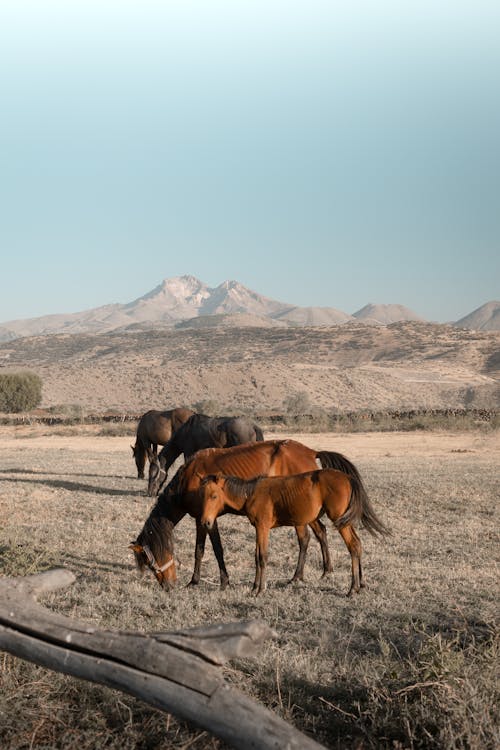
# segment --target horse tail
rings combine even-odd
[[[358,470],[354,464],[342,454],[328,451],[316,452],[316,457],[320,462],[322,469],[335,469],[346,474],[351,478],[357,479],[361,483],[361,478]]]
[[[264,441],[264,435],[262,430],[258,425],[254,424],[253,426],[254,428],[256,439],[257,442]]]
[[[349,476],[351,487],[351,495],[349,505],[344,514],[336,520],[335,525],[338,529],[342,528],[348,525],[358,525],[360,522],[364,528],[372,535],[388,536],[392,534],[387,526],[380,520],[376,514],[370,501],[361,479],[359,476]]]

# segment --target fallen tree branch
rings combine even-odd
[[[214,734],[237,748],[282,748],[312,750],[321,746],[224,681],[219,667],[230,659],[255,655],[261,643],[276,635],[265,623],[254,621],[232,623],[171,632],[143,634],[102,630],[51,611],[36,602],[36,596],[74,583],[75,577],[69,570],[56,569],[33,576],[0,579],[0,649],[42,666],[126,692],[161,710],[174,714]]]

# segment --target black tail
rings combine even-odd
[[[337,520],[335,524],[337,528],[342,528],[348,525],[357,525],[360,523],[370,534],[384,536],[392,535],[390,531],[377,516],[369,499],[361,479],[359,476],[350,476],[351,488],[351,496],[349,505],[345,513]]]
[[[362,484],[361,478],[358,470],[352,462],[340,453],[326,451],[316,452],[316,457],[320,462],[321,468],[325,469],[327,468],[339,470],[346,474],[351,478],[355,478]]]
[[[253,426],[255,431],[256,439],[256,441],[264,441],[264,435],[262,430],[258,425],[254,424]]]

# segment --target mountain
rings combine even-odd
[[[269,318],[294,307],[258,294],[235,281],[226,281],[213,289],[192,276],[186,275],[165,280],[150,292],[129,303],[108,305],[77,313],[48,315],[29,319],[9,321],[0,327],[0,341],[7,341],[24,336],[64,333],[99,333],[131,327],[152,327],[160,324],[173,326],[180,321],[208,315],[245,313],[254,316]]]
[[[464,328],[476,330],[495,331],[500,330],[500,301],[491,301],[481,306],[469,314],[452,324],[459,328]]]
[[[396,304],[368,304],[353,314],[353,317],[363,322],[370,324],[388,325],[394,323],[404,321],[423,321],[424,319],[405,306]]]
[[[76,313],[47,315],[35,318],[9,321],[0,325],[0,343],[27,336],[54,334],[95,334],[121,330],[130,332],[155,328],[171,328],[186,320],[189,327],[231,327],[306,326],[311,327],[344,325],[357,321],[366,325],[383,326],[404,321],[424,321],[421,317],[402,305],[388,304],[366,305],[352,316],[333,307],[300,307],[265,297],[233,280],[228,280],[213,288],[191,275],[163,279],[161,284],[146,294],[126,304],[110,304]],[[498,330],[500,326],[500,302],[490,302],[459,321],[454,325],[487,330]],[[203,322],[195,323],[197,318],[204,318]]]
[[[9,321],[0,327],[0,340],[5,342],[19,337],[60,333],[99,333],[122,329],[143,330],[149,327],[163,326],[174,326],[180,322],[207,316],[238,316],[242,326],[258,326],[261,319],[264,325],[286,325],[297,323],[304,325],[330,325],[350,320],[351,316],[331,308],[300,308],[260,295],[234,280],[225,281],[213,289],[190,274],[166,279],[158,286],[146,294],[126,304],[112,304],[77,313],[48,315],[29,319]],[[222,324],[222,319],[213,317],[207,325]],[[228,325],[235,325],[234,321],[227,320]],[[282,318],[289,313],[290,319]]]

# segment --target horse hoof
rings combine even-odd
[[[354,594],[358,594],[360,593],[360,589],[358,588],[351,588],[347,594],[347,598],[353,597],[352,596],[354,592]]]
[[[229,580],[224,580],[226,581],[221,581],[220,587],[221,591],[222,591],[226,590],[229,585]]]
[[[199,583],[200,582],[192,579],[186,586],[186,588],[191,588],[198,585]]]

